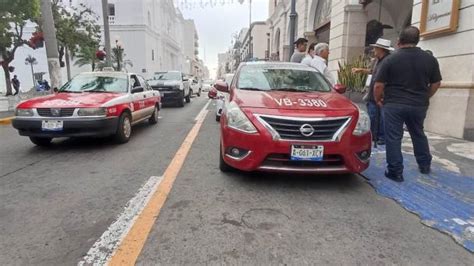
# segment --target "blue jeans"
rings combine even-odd
[[[376,103],[371,101],[370,100],[367,104],[368,116],[369,114],[371,125],[371,130],[373,138],[376,141],[381,140],[379,141],[384,141],[385,139],[384,121],[384,117],[383,112],[382,112],[380,107],[378,107]],[[377,132],[377,134],[374,133]],[[376,113],[379,112],[378,114]]]
[[[403,158],[401,150],[401,144],[403,136],[403,126],[404,122],[407,127],[411,137],[414,149],[414,153],[419,167],[427,167],[431,165],[432,158],[429,147],[428,140],[424,132],[424,120],[425,120],[428,107],[417,107],[405,105],[388,104],[383,107],[385,121],[386,160],[388,172],[394,174],[403,174]]]

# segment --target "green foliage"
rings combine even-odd
[[[345,63],[338,62],[339,66],[338,76],[339,82],[347,87],[347,92],[363,92],[364,90],[366,80],[368,75],[361,73],[355,74],[351,72],[353,68],[370,68],[370,60],[366,57],[360,56],[353,59],[352,61]]]
[[[97,47],[91,46],[82,46],[76,54],[76,58],[75,65],[81,67],[87,65],[91,65],[92,71],[94,71],[99,60],[96,57],[96,52],[98,48],[98,45]]]

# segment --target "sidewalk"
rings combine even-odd
[[[432,172],[429,176],[420,174],[413,153],[413,149],[409,135],[405,133],[402,148],[404,155],[404,174],[405,180],[402,184],[394,182],[384,177],[385,165],[385,147],[381,146],[373,150],[370,167],[362,174],[375,189],[378,194],[393,199],[404,208],[420,217],[423,224],[450,235],[455,241],[470,251],[474,253],[474,142],[467,141],[430,133],[427,133],[433,157]]]
[[[40,92],[34,91],[32,88],[32,90],[25,92],[21,92],[20,95],[12,96],[14,95],[6,96],[0,96],[0,124],[9,124],[11,119],[14,115],[14,110],[17,104],[18,104],[22,101],[36,97],[42,96],[46,94],[49,94],[49,92]]]

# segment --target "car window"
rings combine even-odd
[[[58,92],[117,92],[121,93],[124,92],[128,92],[128,82],[126,74],[109,74],[96,73],[92,74],[82,74],[78,75],[65,84]]]
[[[137,76],[139,81],[144,89],[145,90],[150,90],[149,86],[148,84],[142,76]]]
[[[155,80],[182,80],[182,77],[180,73],[178,72],[158,72],[157,74],[156,72],[152,79]]]
[[[332,90],[321,74],[315,71],[309,70],[302,68],[284,68],[260,66],[245,66],[241,68],[239,75],[237,87],[243,89],[274,90],[305,91],[305,92],[309,91],[328,92]]]
[[[137,76],[135,75],[131,75],[131,82],[132,88],[134,88],[142,86],[143,88],[143,86],[140,82]]]

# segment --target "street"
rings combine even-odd
[[[473,255],[446,235],[423,225],[418,217],[410,213],[390,199],[378,195],[361,175],[302,176],[236,172],[228,175],[219,171],[219,125],[214,118],[215,105],[212,101],[208,107],[209,111],[179,171],[163,206],[143,244],[143,248],[135,250],[139,255],[135,263],[142,265],[199,265],[216,264],[247,265],[288,264],[292,265],[325,264],[347,265],[352,264],[402,264],[473,265]],[[146,123],[135,126],[129,144],[118,145],[107,139],[72,139],[56,140],[51,148],[35,147],[26,137],[20,137],[10,125],[0,125],[0,235],[0,265],[74,265],[83,260],[94,244],[124,211],[129,202],[150,178],[162,176],[196,122],[196,118],[208,101],[206,97],[195,98],[184,108],[163,108],[158,126],[150,126]],[[118,246],[121,239],[112,239],[111,243]],[[101,250],[109,256],[113,250]],[[129,227],[135,220],[129,219]]]

